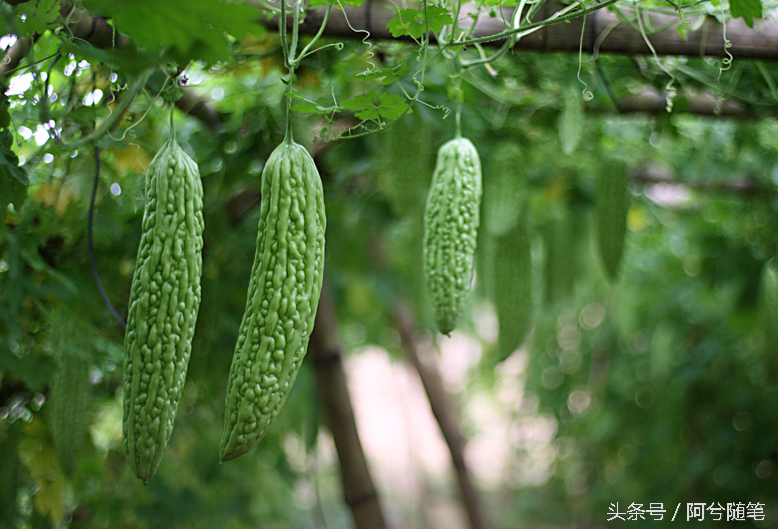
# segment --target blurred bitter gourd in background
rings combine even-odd
[[[767,380],[767,385],[771,387],[778,386],[778,268],[774,257],[765,263],[761,273],[760,294],[759,299],[764,342],[762,362]]]
[[[503,141],[494,150],[487,161],[483,187],[483,206],[482,215],[483,225],[489,234],[500,236],[514,228],[523,209],[522,205],[526,197],[525,181],[522,172],[524,168],[524,160],[521,149],[514,141]]]
[[[79,457],[87,431],[88,425],[91,388],[89,373],[89,362],[74,349],[63,343],[64,347],[58,353],[58,370],[55,376],[50,398],[51,413],[50,418],[53,444],[61,466],[67,475],[72,475]]]
[[[542,228],[542,232],[544,251],[543,259],[544,299],[546,303],[554,303],[567,298],[573,293],[576,275],[575,269],[581,258],[579,251],[580,241],[577,240],[575,223],[576,219],[569,205],[565,203],[559,208],[555,207],[549,212]]]
[[[484,262],[481,267],[488,297],[494,305],[499,325],[497,362],[503,361],[521,345],[532,324],[534,313],[530,235],[529,230],[528,194],[523,169],[521,150],[513,141],[501,143],[490,156],[483,183],[483,207],[482,214],[484,231],[483,238],[485,249],[481,253]]]
[[[477,150],[470,140],[460,137],[449,141],[441,146],[438,151],[436,164],[425,210],[424,257],[424,270],[435,322],[440,332],[447,335],[454,329],[463,310],[471,288],[478,227],[480,220],[480,205],[482,190],[481,164]]]
[[[307,150],[287,137],[271,154],[262,173],[261,204],[255,258],[251,273],[246,308],[241,324],[230,371],[226,401],[225,422],[220,451],[222,461],[237,458],[255,446],[265,434],[286,400],[305,356],[322,286],[326,222],[322,184],[314,162]]]
[[[149,165],[146,178],[145,205],[139,251],[132,283],[125,341],[123,438],[131,469],[136,476],[144,481],[155,473],[171,434],[186,376],[201,296],[201,284],[203,233],[203,189],[197,165],[177,144],[172,136]]]
[[[599,254],[607,276],[611,280],[616,279],[623,253],[627,224],[627,216],[629,208],[628,173],[624,165],[614,161],[608,164],[605,169],[598,176],[595,201],[597,225],[597,237]]]
[[[426,193],[434,166],[433,135],[431,125],[417,112],[402,116],[386,130],[380,134],[378,139],[381,143],[380,155],[381,173],[386,181],[384,185],[388,192],[390,207],[396,216],[406,216],[411,215],[423,207]]]

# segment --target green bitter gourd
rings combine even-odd
[[[525,187],[521,172],[524,165],[522,150],[514,141],[503,141],[496,147],[487,161],[486,174],[483,185],[483,205],[482,218],[484,227],[488,233],[498,236],[503,235],[512,229],[517,223],[522,207],[521,203],[525,195]]]
[[[432,173],[434,162],[433,138],[432,129],[426,120],[418,112],[403,116],[380,135],[382,156],[378,158],[381,162],[391,209],[398,216],[409,216],[422,209],[429,184],[429,178]]]
[[[625,167],[617,163],[612,163],[598,175],[595,204],[597,223],[597,229],[598,251],[607,276],[611,280],[616,279],[623,253],[627,224],[627,217],[629,206],[628,175]]]
[[[147,171],[145,205],[137,263],[132,282],[125,340],[123,441],[133,473],[144,481],[155,473],[171,434],[186,375],[201,297],[201,285],[203,234],[203,189],[197,165],[177,144],[172,136],[151,162]]]
[[[482,187],[481,165],[477,150],[470,140],[460,137],[449,141],[441,146],[438,151],[436,164],[425,210],[424,227],[424,270],[435,322],[440,332],[447,335],[454,329],[462,312],[471,288],[480,210]]]
[[[487,243],[488,293],[494,305],[498,321],[498,362],[505,360],[521,345],[532,325],[534,314],[534,303],[532,289],[531,241],[528,225],[528,213],[525,201],[517,207],[520,211],[518,219],[514,226],[504,235],[496,236],[490,235]]]
[[[50,419],[53,444],[61,465],[67,476],[72,476],[79,457],[87,431],[88,426],[91,386],[89,374],[89,363],[71,348],[65,348],[60,354],[58,371],[55,377],[50,397],[51,413]]]
[[[288,138],[271,153],[263,172],[261,188],[262,197],[255,258],[251,273],[246,309],[241,324],[230,371],[226,400],[225,421],[220,451],[222,461],[234,459],[244,454],[256,445],[265,434],[286,400],[305,356],[322,286],[326,222],[322,184],[314,162],[307,150]]]
[[[764,265],[761,273],[760,294],[759,300],[764,342],[762,361],[764,373],[768,380],[768,386],[772,387],[778,385],[778,269],[775,258],[771,258]]]

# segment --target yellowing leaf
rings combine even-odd
[[[54,522],[59,523],[64,519],[66,510],[64,498],[64,479],[62,473],[57,472],[48,477],[37,481],[39,488],[33,497],[33,503],[36,509],[40,514],[49,516]]]
[[[52,444],[46,423],[37,415],[33,420],[24,427],[24,435],[19,444],[19,454],[32,479],[36,482],[38,489],[33,498],[33,503],[37,511],[41,514],[50,517],[54,522],[59,523],[64,519],[66,509],[65,505],[63,476],[59,471],[57,457]]]
[[[131,173],[144,174],[150,162],[149,153],[135,145],[130,145],[122,149],[112,148],[111,152],[114,158],[115,167],[119,173]]]
[[[64,180],[59,180],[54,182],[40,185],[35,195],[35,201],[54,210],[57,215],[61,217],[65,215],[68,206],[76,196],[65,186]]]

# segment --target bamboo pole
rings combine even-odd
[[[342,349],[339,341],[336,316],[331,296],[325,284],[323,288],[317,311],[314,328],[309,343],[308,353],[315,372],[317,387],[328,424],[333,436],[340,464],[345,503],[349,506],[356,529],[386,529],[387,525],[384,518],[379,498],[370,473],[358,433],[342,363]]]
[[[406,304],[396,303],[394,314],[394,323],[400,337],[403,348],[417,372],[429,401],[431,409],[449,450],[459,486],[462,503],[472,529],[487,529],[489,526],[482,509],[478,493],[472,482],[471,476],[464,457],[464,439],[460,431],[457,412],[450,396],[445,390],[439,370],[434,360],[426,357],[419,351],[414,334],[413,318]]]
[[[709,17],[698,30],[688,31],[686,40],[678,34],[679,16],[645,11],[646,25],[650,27],[669,27],[648,37],[658,55],[727,57],[727,50],[736,59],[778,60],[778,27],[768,21],[756,21],[754,29],[748,28],[740,18],[726,22],[726,34],[732,46],[726,50],[723,35],[723,26]],[[588,15],[584,29],[582,19],[578,18],[567,23],[548,26],[520,39],[514,46],[514,50],[529,50],[541,52],[578,52],[580,47],[584,53],[609,53],[625,55],[646,55],[652,53],[641,34],[631,26],[620,21],[615,13],[602,9]],[[367,2],[362,8],[346,7],[345,12],[354,30],[369,30],[372,39],[393,40],[386,23],[394,17],[396,10],[391,4]],[[340,10],[332,10],[324,34],[331,37],[363,39],[366,35],[351,30]],[[483,37],[496,34],[505,29],[499,17],[480,17],[472,37]],[[310,9],[300,29],[302,33],[312,34],[319,30],[324,10]],[[548,3],[543,5],[533,20],[542,20],[561,8],[560,4]],[[484,45],[501,45],[505,40],[492,40]],[[631,8],[624,6],[622,10],[631,14]]]

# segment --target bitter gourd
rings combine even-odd
[[[772,387],[778,383],[778,267],[774,257],[763,265],[760,287],[760,307],[762,326],[764,334],[764,343],[762,359],[763,370],[768,380],[768,385]]]
[[[629,207],[628,175],[625,167],[617,162],[613,162],[598,176],[595,205],[597,222],[597,237],[599,254],[608,278],[613,280],[617,277],[623,252],[627,223],[627,215]]]
[[[416,112],[402,117],[385,131],[380,134],[382,156],[379,157],[383,170],[382,175],[386,180],[384,186],[387,190],[391,209],[395,215],[406,217],[422,209],[434,166],[433,133],[428,122]]]
[[[498,321],[498,362],[505,360],[521,345],[532,325],[534,313],[534,303],[532,291],[531,241],[528,226],[529,218],[526,203],[518,203],[519,216],[513,228],[503,235],[497,236],[490,235],[487,244],[489,275],[489,296],[494,305]]]
[[[461,137],[448,141],[438,149],[436,164],[425,210],[424,257],[424,270],[435,322],[440,332],[447,335],[454,329],[463,309],[471,288],[477,235],[480,218],[480,203],[482,191],[481,165],[477,150],[470,140]]]
[[[544,281],[544,298],[547,303],[554,303],[568,297],[573,292],[575,281],[575,272],[574,268],[580,257],[578,250],[579,241],[576,240],[573,222],[574,218],[571,211],[561,208],[552,211],[547,218],[542,230],[544,253],[543,271]],[[565,208],[570,207],[565,204]]]
[[[238,339],[231,366],[227,391],[224,429],[219,453],[223,461],[239,457],[255,446],[265,434],[286,400],[305,356],[322,286],[326,222],[322,184],[314,162],[306,149],[288,138],[271,153],[262,174],[260,215],[255,256],[251,274],[246,308],[239,330]]]
[[[67,475],[72,475],[79,457],[88,426],[90,393],[91,385],[89,375],[89,364],[87,360],[78,355],[74,349],[65,347],[61,352],[58,371],[55,377],[50,397],[51,413],[51,428],[53,444],[61,466]]]
[[[498,236],[505,234],[517,224],[520,211],[523,209],[521,203],[525,196],[525,187],[522,172],[524,161],[521,148],[513,141],[506,141],[499,144],[488,159],[483,186],[483,210],[482,215],[484,228],[491,234]]]
[[[197,165],[179,146],[172,137],[152,160],[147,172],[142,233],[132,285],[125,338],[123,442],[133,474],[144,481],[155,473],[171,434],[186,375],[201,297],[201,283],[203,235],[203,189]]]

